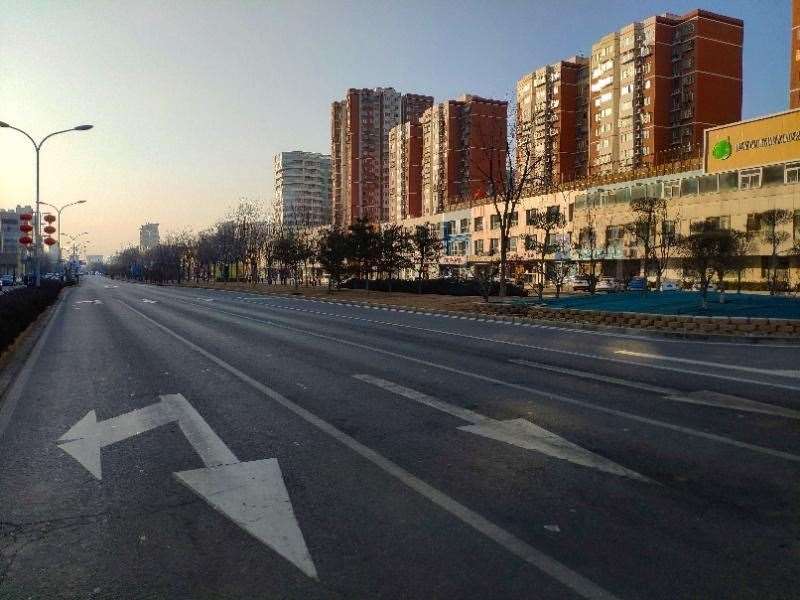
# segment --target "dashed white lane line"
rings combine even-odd
[[[124,306],[165,333],[197,352],[221,368],[292,412],[311,425],[327,434],[386,473],[404,484],[522,560],[534,566],[583,598],[595,600],[616,600],[616,596],[534,547],[415,476],[390,460],[284,396],[275,390],[254,379],[215,355],[122,301]],[[207,306],[208,310],[223,313],[227,312]]]
[[[354,378],[386,390],[403,397],[467,421],[471,425],[459,427],[459,430],[464,431],[521,448],[541,453],[547,456],[604,472],[640,481],[653,482],[651,480],[598,454],[589,451],[568,440],[525,419],[518,418],[500,421],[485,416],[468,409],[453,405],[418,391],[384,379],[365,374],[354,374]]]
[[[703,366],[721,369],[729,369],[752,373],[771,375],[776,375],[789,378],[800,378],[800,370],[794,370],[768,369],[731,364],[726,364],[708,361],[669,356],[625,350],[616,350],[615,354],[645,358],[658,360]]]
[[[521,359],[511,359],[512,363],[575,377],[594,380],[615,385],[637,389],[664,396],[668,400],[698,405],[704,405],[719,408],[778,416],[796,419],[800,419],[800,412],[779,406],[759,402],[726,394],[722,394],[711,391],[703,390],[695,392],[685,393],[674,389],[598,374]]]
[[[786,452],[743,442],[727,437],[693,429],[603,406],[551,392],[545,392],[525,385],[512,383],[507,381],[418,358],[372,346],[298,328],[279,323],[228,311],[184,301],[185,303],[230,316],[313,337],[408,361],[520,391],[549,400],[589,409],[661,428],[755,452],[761,454],[800,463],[800,456]]]

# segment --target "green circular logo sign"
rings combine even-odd
[[[733,149],[729,139],[724,139],[719,141],[713,146],[712,150],[712,154],[714,158],[720,160],[724,160],[730,157]]]

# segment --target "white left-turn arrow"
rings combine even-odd
[[[204,462],[205,468],[174,473],[176,479],[199,495],[212,507],[230,519],[251,535],[277,552],[310,577],[317,578],[317,572],[296,519],[277,458],[240,462],[200,415],[181,394],[161,396],[158,403],[103,421],[97,421],[95,410],[89,412],[58,440],[59,447],[72,456],[97,479],[102,479],[101,451],[104,447],[172,422],[177,423],[189,442]]]

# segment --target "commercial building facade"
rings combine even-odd
[[[323,154],[299,151],[279,152],[273,157],[275,206],[277,220],[284,225],[313,227],[330,224],[332,217],[331,173],[331,157]]]
[[[344,227],[360,219],[376,222],[387,221],[389,217],[389,133],[391,128],[399,124],[418,120],[424,110],[433,104],[433,97],[413,94],[402,94],[392,88],[350,89],[343,100],[331,103],[331,149],[333,224]]]
[[[543,235],[532,224],[533,211],[556,211],[564,214],[566,226],[557,232],[561,252],[550,260],[570,260],[577,269],[586,269],[590,258],[595,260],[598,274],[621,278],[640,274],[642,267],[642,250],[628,226],[635,220],[630,207],[631,200],[647,196],[667,199],[667,230],[685,236],[699,229],[729,229],[744,232],[750,242],[741,279],[746,283],[763,283],[771,258],[771,247],[765,240],[764,212],[779,210],[786,216],[778,229],[786,234],[778,248],[779,279],[792,286],[800,284],[800,257],[792,248],[800,247],[800,109],[713,128],[706,130],[703,157],[689,168],[682,162],[652,167],[650,175],[632,179],[618,178],[600,185],[563,187],[548,193],[522,199],[512,218],[509,245],[512,277],[531,280],[534,253],[529,250],[529,240]],[[408,225],[427,223],[438,229],[447,245],[439,269],[450,271],[456,266],[464,271],[473,264],[499,260],[500,231],[495,209],[490,202],[463,209],[447,211],[406,221]],[[683,278],[682,260],[676,251],[667,266],[666,278]],[[594,232],[595,244],[590,256],[580,236],[589,228]]]

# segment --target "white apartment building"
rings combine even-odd
[[[332,220],[331,167],[331,156],[322,154],[299,151],[277,153],[273,159],[275,181],[276,219],[285,225],[296,226],[313,227],[330,224]]]

